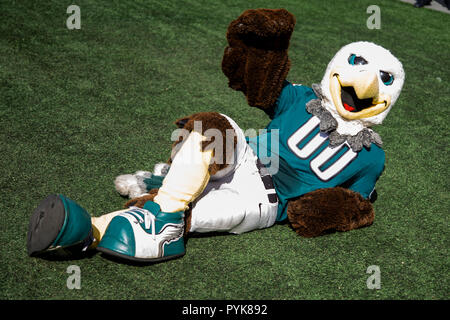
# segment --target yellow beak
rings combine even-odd
[[[390,104],[390,95],[380,94],[378,78],[377,74],[375,72],[368,70],[364,70],[350,71],[345,69],[337,68],[330,73],[330,90],[332,99],[338,113],[344,118],[348,120],[352,120],[366,118],[374,116],[382,112],[388,108]],[[372,103],[370,106],[359,111],[349,111],[344,107],[341,96],[342,87],[353,87],[353,88],[358,99],[372,99]]]

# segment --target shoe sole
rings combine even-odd
[[[185,253],[180,254],[171,256],[156,258],[142,258],[134,257],[119,253],[109,249],[102,247],[97,247],[97,250],[108,255],[110,255],[118,258],[135,262],[148,263],[150,263],[155,262],[153,263],[161,262],[174,259],[179,258],[185,255]]]
[[[42,201],[33,212],[29,222],[29,226],[27,236],[27,248],[29,256],[36,256],[47,251],[57,237],[63,226],[65,218],[65,210],[64,205],[61,199],[58,195],[50,195]]]

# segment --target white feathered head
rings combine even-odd
[[[405,74],[401,62],[387,50],[380,46],[370,42],[355,42],[347,45],[339,50],[329,64],[321,83],[322,93],[325,99],[324,104],[338,122],[337,131],[342,134],[355,134],[364,128],[374,125],[381,124],[384,119],[396,101],[401,91],[405,78]]]

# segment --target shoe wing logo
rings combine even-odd
[[[120,215],[128,220],[133,230],[135,241],[135,257],[144,258],[158,258],[164,256],[164,245],[169,244],[178,240],[184,235],[184,223],[179,224],[169,223],[165,224],[158,234],[153,235],[147,232],[142,225],[140,220],[138,219],[137,215],[124,213]],[[136,223],[137,220],[140,223]]]
[[[164,256],[164,245],[167,244],[177,241],[183,236],[184,230],[183,225],[182,223],[181,228],[179,224],[173,224],[167,223],[163,228],[158,235],[158,237],[162,237],[161,241],[159,241],[159,245],[158,256]]]

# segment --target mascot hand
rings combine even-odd
[[[270,115],[270,110],[280,93],[285,79],[290,68],[290,61],[287,54],[290,38],[295,25],[295,19],[293,15],[284,9],[258,9],[246,11],[229,25],[227,33],[228,45],[225,49],[222,64],[222,70],[229,80],[229,85],[232,89],[243,92],[249,105],[260,108]]]
[[[235,20],[230,23],[227,33],[227,39],[230,45],[237,44],[241,41],[248,47],[255,47],[268,50],[284,50],[288,49],[289,41],[295,25],[295,17],[285,9],[252,9],[245,11]]]
[[[289,221],[294,230],[300,235],[306,237],[315,237],[328,232],[337,231],[346,231],[367,226],[372,224],[374,220],[374,211],[370,201],[362,197],[359,193],[340,187],[334,188],[319,189],[289,201],[287,212]]]

